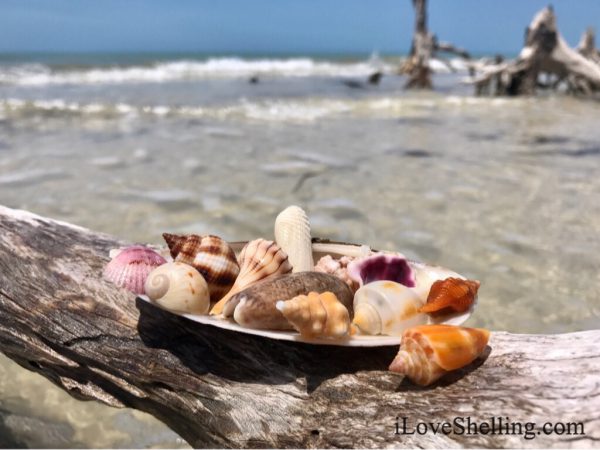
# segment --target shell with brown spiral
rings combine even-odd
[[[246,244],[239,255],[238,260],[240,267],[240,272],[232,288],[211,310],[211,314],[219,314],[223,311],[223,306],[230,297],[257,282],[278,275],[286,274],[291,272],[292,268],[287,255],[275,242],[263,239],[256,239]]]
[[[426,313],[436,313],[450,310],[459,313],[468,311],[471,307],[475,300],[480,283],[479,281],[456,278],[451,277],[443,280],[439,280],[433,283],[426,304],[420,308],[419,312]]]
[[[447,325],[423,325],[410,328],[403,333],[401,346],[397,355],[389,367],[390,371],[406,375],[414,383],[424,386],[431,384],[450,371],[459,369],[469,364],[482,354],[487,344],[490,334],[488,330]]]
[[[209,288],[211,301],[215,302],[224,296],[232,287],[239,273],[240,269],[234,252],[227,242],[217,236],[211,235],[202,236],[196,235],[176,235],[163,233],[163,237],[166,241],[174,261],[188,264],[197,269],[207,282]]]

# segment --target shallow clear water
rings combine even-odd
[[[314,236],[371,244],[375,248],[399,250],[413,258],[438,263],[482,282],[478,308],[468,324],[513,332],[550,333],[597,328],[600,321],[600,266],[598,236],[600,229],[600,135],[598,103],[561,97],[526,99],[471,98],[469,89],[459,84],[462,75],[438,75],[436,93],[405,93],[400,78],[385,76],[381,86],[351,87],[377,67],[391,73],[392,63],[345,63],[297,61],[248,63],[239,61],[113,68],[60,69],[44,66],[5,66],[0,75],[0,204],[24,209],[137,241],[159,243],[162,231],[209,232],[237,240],[272,236],[273,219],[282,208],[293,203],[302,205],[310,214]],[[148,416],[72,400],[48,382],[4,359],[0,359],[0,414],[35,418],[45,423],[41,430],[56,430],[27,445],[40,445],[71,433],[73,446],[182,446],[166,428]],[[248,84],[248,76],[259,74],[259,84]]]

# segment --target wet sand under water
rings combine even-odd
[[[159,243],[162,231],[212,233],[234,240],[271,237],[275,215],[288,204],[300,204],[309,212],[315,236],[369,244],[374,248],[398,250],[413,258],[441,264],[482,282],[478,308],[467,324],[520,333],[555,333],[597,328],[600,321],[600,267],[598,236],[600,229],[600,129],[597,125],[600,104],[567,98],[511,99],[481,99],[449,94],[403,94],[394,96],[362,95],[355,97],[323,97],[267,98],[190,108],[172,105],[165,110],[137,107],[88,108],[4,101],[0,118],[0,203],[110,233],[133,241]],[[158,421],[144,414],[74,400],[47,381],[0,356],[0,444],[16,446],[185,446]]]

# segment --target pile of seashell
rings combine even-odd
[[[210,315],[234,321],[242,327],[265,330],[295,330],[303,337],[335,340],[356,338],[367,335],[402,336],[402,348],[389,370],[403,373],[419,384],[430,384],[448,371],[463,367],[480,355],[487,344],[489,334],[486,330],[472,329],[441,324],[449,317],[467,313],[473,308],[480,282],[465,279],[454,272],[408,260],[400,253],[376,252],[366,247],[355,253],[337,258],[327,254],[314,263],[309,220],[305,212],[297,206],[290,206],[280,213],[275,220],[275,242],[260,238],[247,243],[237,256],[231,245],[217,236],[163,234],[170,255],[164,255],[141,245],[117,250],[103,272],[106,279],[138,295],[145,294],[155,305],[178,314]]]

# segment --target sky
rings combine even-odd
[[[385,54],[405,53],[409,48],[414,18],[411,0],[69,0],[0,0],[0,53],[45,52],[70,53],[104,52],[109,53],[134,52],[191,52],[238,55],[329,54],[368,54],[375,51]],[[429,0],[429,28],[442,40],[450,41],[476,54],[498,52],[516,54],[522,46],[525,28],[535,13],[548,4],[548,0]],[[600,31],[600,0],[553,0],[560,31],[571,45],[576,45],[583,30],[592,25]]]

